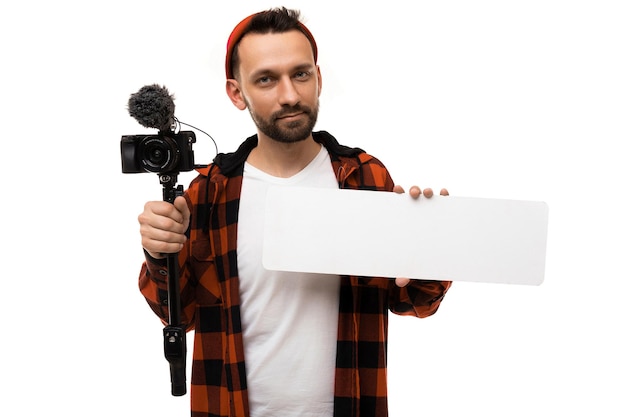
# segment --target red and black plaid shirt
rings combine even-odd
[[[200,175],[192,181],[185,195],[191,208],[191,222],[187,244],[180,253],[180,275],[182,320],[187,329],[195,331],[191,383],[191,417],[248,417],[249,413],[240,309],[239,285],[237,263],[237,222],[244,163],[249,153],[258,143],[255,135],[245,141],[235,153],[219,155],[209,167],[199,170]],[[386,358],[388,330],[388,312],[425,318],[435,313],[451,283],[442,281],[413,281],[405,288],[396,287],[393,279],[349,276],[341,276],[335,384],[334,416],[384,417],[388,415],[387,400]],[[340,188],[392,191],[394,182],[381,162],[359,149],[342,146],[329,133],[314,131],[314,139],[327,147]],[[165,322],[168,318],[166,272],[165,263],[148,257],[141,270],[139,281],[140,290],[156,314]]]

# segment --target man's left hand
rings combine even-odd
[[[432,188],[426,188],[422,191],[418,186],[414,185],[409,189],[409,193],[412,198],[417,199],[422,195],[427,198],[431,198],[434,194]],[[404,287],[409,284],[411,280],[408,278],[403,278],[399,277],[394,281],[398,287]],[[400,194],[405,192],[402,186],[399,185],[395,185],[393,191]],[[448,190],[444,188],[440,190],[440,195],[445,196],[449,195]]]

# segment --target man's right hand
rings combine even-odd
[[[189,225],[190,217],[190,210],[184,197],[180,196],[175,199],[174,204],[164,201],[152,201],[145,204],[144,210],[138,217],[140,228],[141,240],[143,248],[153,257],[158,259],[166,257],[167,254],[180,252],[186,240],[185,233]]]

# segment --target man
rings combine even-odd
[[[173,205],[162,201],[148,202],[139,218],[142,244],[147,256],[139,278],[140,289],[159,318],[167,320],[166,254],[179,252],[182,318],[187,330],[195,330],[191,384],[191,415],[195,417],[222,416],[387,416],[386,350],[388,310],[398,314],[426,317],[435,313],[451,282],[291,273],[264,270],[261,261],[265,193],[270,186],[305,186],[404,192],[393,181],[381,162],[359,149],[342,146],[327,131],[314,132],[323,82],[317,62],[317,46],[311,33],[299,20],[299,12],[280,8],[251,15],[236,26],[228,40],[226,62],[226,91],[233,104],[240,110],[248,110],[257,127],[257,134],[244,141],[235,153],[221,154],[191,182],[184,197],[178,197]],[[351,239],[340,231],[327,239],[344,239],[348,251]],[[409,191],[415,199],[422,193],[417,186]],[[432,190],[425,189],[423,195],[432,197]]]

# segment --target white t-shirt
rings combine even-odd
[[[339,296],[339,277],[335,275],[293,273],[265,270],[262,265],[262,251],[266,189],[272,186],[338,187],[327,150],[323,146],[316,158],[300,172],[289,178],[276,178],[245,163],[239,212],[237,256],[240,281],[241,310],[248,389],[252,417],[300,416],[332,416],[333,411]]]

